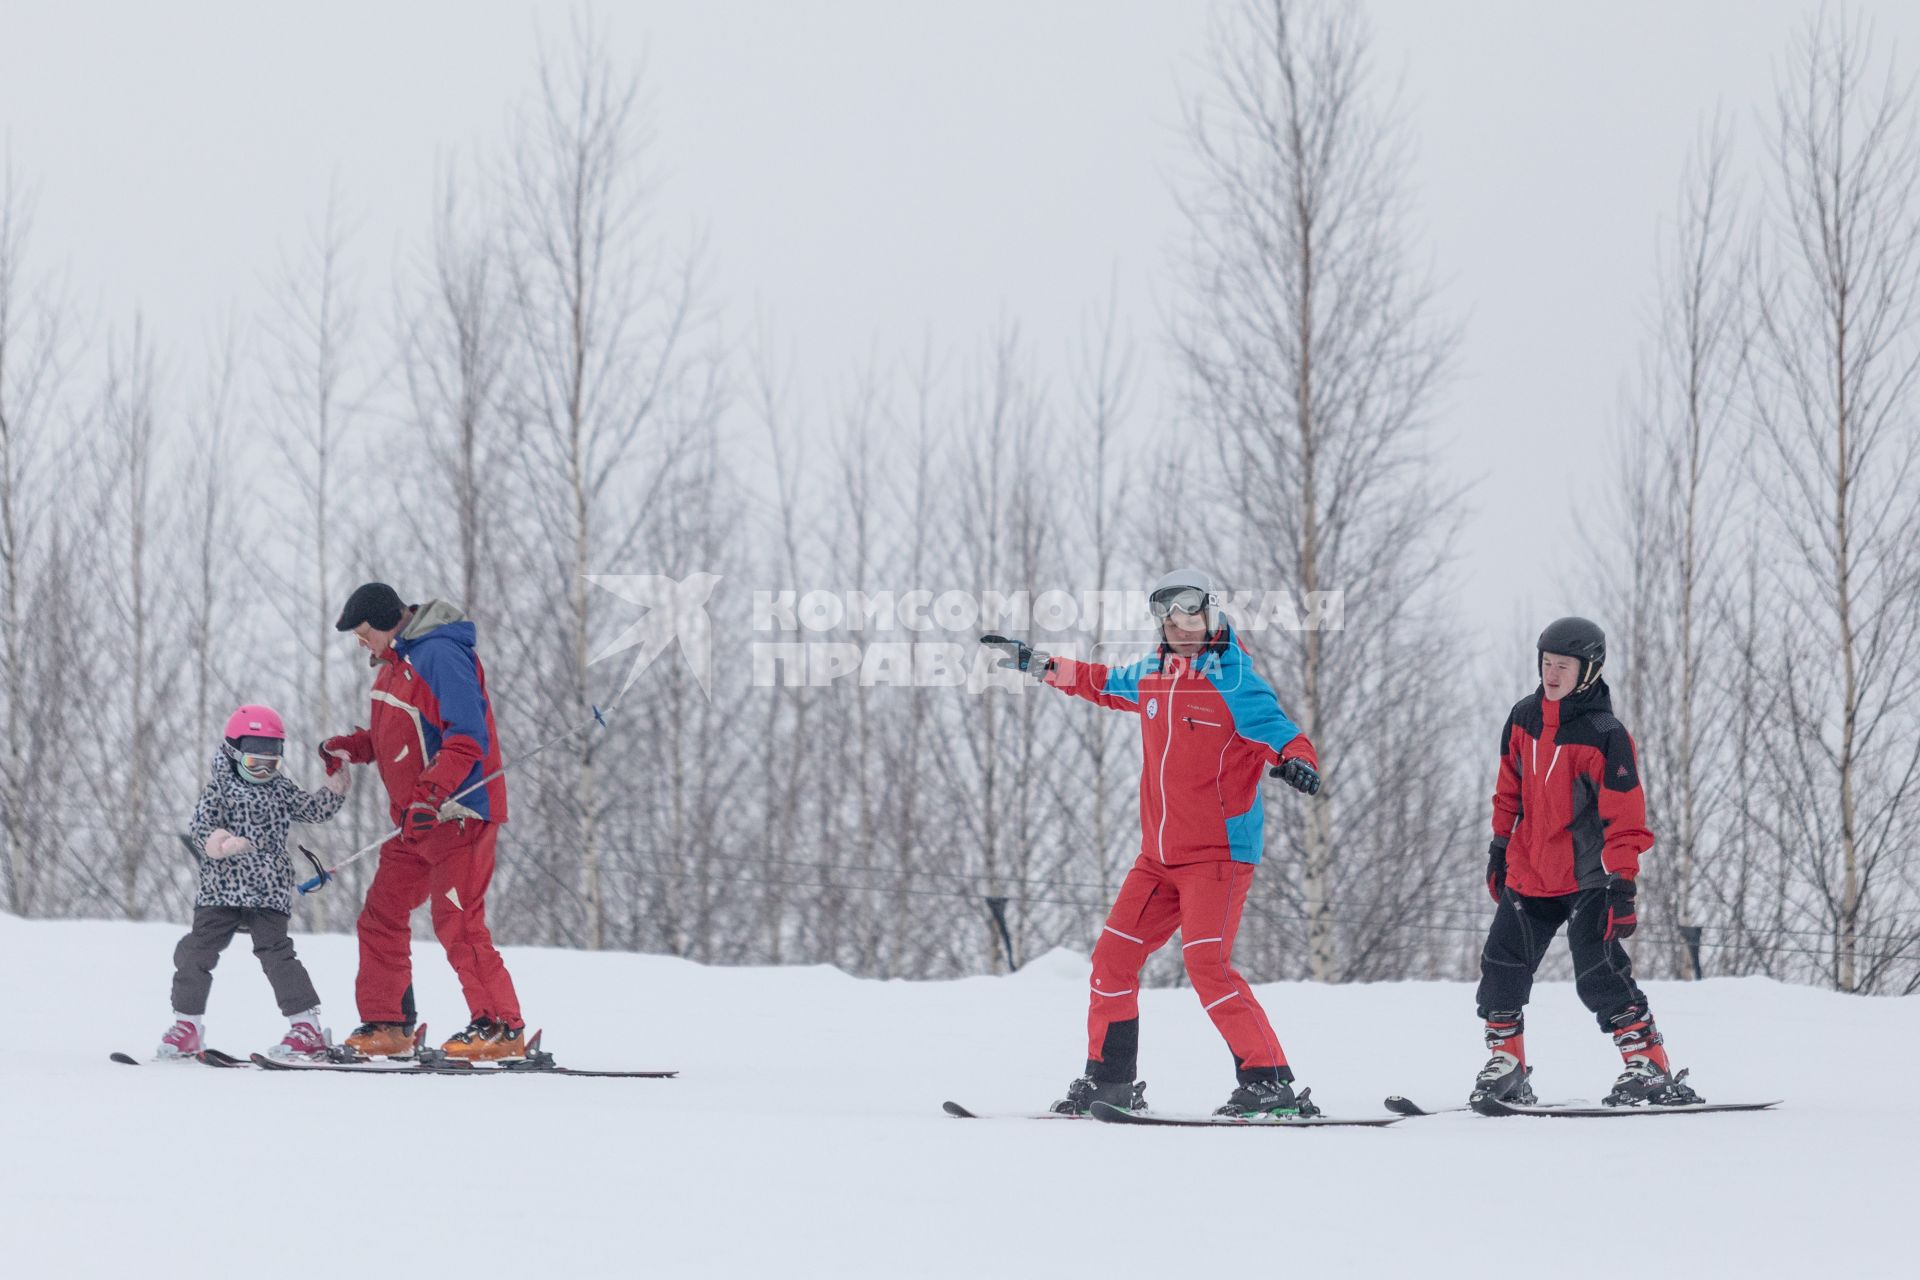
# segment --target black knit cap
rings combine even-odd
[[[403,610],[403,602],[395,590],[384,582],[368,582],[355,589],[348,599],[336,623],[336,631],[351,632],[364,622],[377,631],[388,631],[399,625]]]

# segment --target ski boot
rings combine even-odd
[[[525,1057],[525,1039],[524,1026],[508,1026],[486,1017],[477,1017],[463,1030],[442,1045],[441,1052],[448,1059],[467,1062],[517,1060]]]
[[[1117,1082],[1097,1081],[1089,1076],[1081,1076],[1068,1085],[1066,1097],[1051,1106],[1050,1111],[1060,1115],[1083,1116],[1089,1114],[1092,1103],[1098,1101],[1128,1112],[1145,1112],[1144,1082]]]
[[[414,1048],[412,1037],[400,1023],[384,1022],[371,1022],[360,1025],[347,1039],[342,1047],[349,1059],[405,1058],[413,1056]]]
[[[1490,1014],[1484,1036],[1492,1056],[1478,1074],[1468,1100],[1470,1108],[1487,1101],[1510,1103],[1516,1105],[1534,1105],[1536,1099],[1529,1082],[1532,1069],[1524,1062],[1523,1021],[1520,1014]]]
[[[1701,1103],[1705,1100],[1685,1082],[1688,1072],[1684,1069],[1674,1075],[1648,1058],[1639,1058],[1629,1062],[1625,1070],[1616,1080],[1603,1105],[1611,1107],[1632,1106],[1678,1106]]]
[[[164,1035],[155,1055],[155,1061],[195,1059],[204,1047],[198,1018],[176,1014],[176,1020]]]
[[[1609,1019],[1614,1029],[1610,1033],[1625,1062],[1625,1069],[1603,1102],[1607,1106],[1655,1105],[1660,1106],[1686,1105],[1704,1100],[1685,1082],[1686,1071],[1673,1075],[1662,1037],[1644,1004],[1635,1004]]]
[[[320,1025],[320,1013],[317,1008],[291,1017],[289,1031],[283,1039],[269,1050],[269,1057],[283,1061],[323,1061],[329,1056],[329,1046],[326,1034]]]
[[[1240,1083],[1226,1102],[1213,1113],[1218,1116],[1248,1119],[1274,1119],[1305,1118],[1320,1115],[1322,1110],[1310,1101],[1310,1089],[1301,1089],[1296,1095],[1291,1082],[1269,1076]]]

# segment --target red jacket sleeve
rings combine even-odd
[[[1610,874],[1631,880],[1637,876],[1640,856],[1654,844],[1654,838],[1647,826],[1645,799],[1638,775],[1635,745],[1625,728],[1616,724],[1607,734],[1602,767],[1604,773],[1598,795],[1598,809],[1606,835],[1602,851],[1602,866]]]
[[[1139,711],[1139,702],[1118,692],[1109,692],[1110,667],[1057,656],[1043,678],[1046,683],[1071,695],[1085,699],[1107,708],[1135,712]],[[1137,689],[1137,679],[1125,686]]]
[[[1500,763],[1493,798],[1492,827],[1494,838],[1503,842],[1510,839],[1522,813],[1522,800],[1520,766],[1513,747],[1514,722],[1510,714],[1503,727],[1500,746]]]

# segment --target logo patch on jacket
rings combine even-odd
[[[1149,697],[1146,707],[1146,715],[1149,720],[1153,719],[1157,716],[1158,704],[1157,697]]]

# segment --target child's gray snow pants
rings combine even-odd
[[[251,933],[254,952],[268,978],[282,1014],[288,1016],[314,1008],[320,1003],[306,969],[298,958],[288,932],[289,916],[262,908],[196,907],[191,930],[176,947],[174,958],[176,969],[172,986],[172,1009],[179,1014],[204,1015],[212,983],[212,971],[236,931],[245,928]]]

